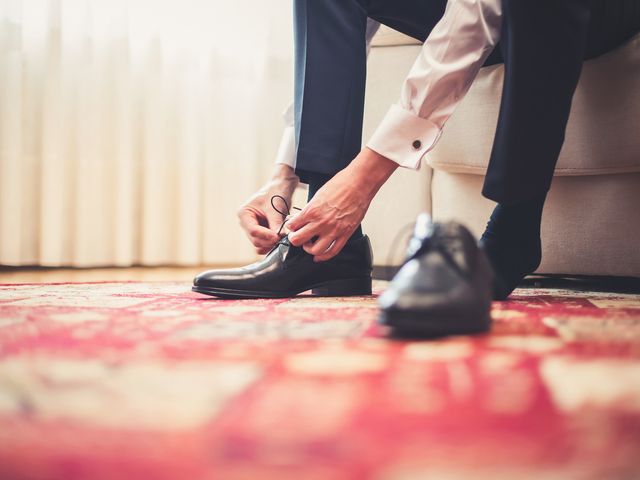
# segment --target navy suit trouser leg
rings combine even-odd
[[[580,75],[583,60],[611,51],[640,30],[640,0],[503,0],[503,24],[500,44],[488,58],[486,65],[505,62],[505,77],[499,119],[483,192],[486,197],[499,202],[511,203],[543,196],[550,187],[554,169],[563,143],[573,95]],[[296,172],[304,183],[308,174],[334,175],[348,164],[361,150],[366,74],[366,30],[369,17],[424,42],[445,11],[447,0],[294,0],[295,66],[295,119],[297,150]]]
[[[294,109],[297,151],[296,172],[304,183],[311,174],[333,175],[349,164],[361,150],[366,77],[366,40],[367,18],[370,17],[423,41],[444,13],[446,0],[294,0],[295,82],[295,96]]]
[[[296,172],[304,183],[310,174],[333,175],[346,166],[357,154],[361,147],[366,75],[366,39],[367,15],[356,1],[348,0],[294,0],[295,96],[294,109],[297,157]]]
[[[504,59],[505,75],[501,105],[493,147],[483,189],[483,196],[501,203],[515,203],[544,196],[550,188],[556,164],[563,144],[573,96],[580,76],[583,60],[598,56],[619,46],[640,30],[640,0],[503,0],[503,23],[500,49]]]

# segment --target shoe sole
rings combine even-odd
[[[194,292],[226,299],[269,299],[290,298],[310,290],[314,296],[334,297],[351,296],[368,296],[372,294],[372,282],[371,278],[365,278],[361,279],[347,279],[324,282],[313,285],[300,290],[285,292],[273,292],[242,290],[228,289],[213,287],[192,286],[192,291]]]
[[[484,313],[479,316],[461,316],[449,317],[441,315],[430,314],[419,311],[381,311],[378,323],[391,327],[393,335],[404,337],[439,337],[453,335],[467,335],[487,333],[490,329],[492,321],[489,313]]]

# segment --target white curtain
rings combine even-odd
[[[276,154],[282,126],[281,113],[291,96],[291,1],[279,0],[0,0],[0,265],[78,266],[237,263],[255,258],[236,223],[236,208],[265,178]]]

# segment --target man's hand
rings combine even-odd
[[[242,227],[259,254],[266,254],[281,239],[277,232],[283,221],[283,216],[272,208],[271,199],[274,195],[279,195],[286,199],[287,203],[291,206],[291,199],[299,181],[292,168],[286,165],[277,165],[273,176],[263,187],[241,206],[237,213]],[[284,211],[285,207],[280,200],[276,200],[276,206]]]
[[[286,223],[286,227],[293,232],[288,235],[291,243],[296,246],[302,246],[306,252],[314,256],[314,261],[326,261],[338,254],[363,219],[374,196],[399,165],[367,148],[365,148],[351,164],[332,178],[328,183],[321,188],[303,210]]]

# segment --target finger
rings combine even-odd
[[[344,236],[337,239],[321,254],[314,257],[314,262],[323,262],[329,260],[337,255],[342,249],[347,242],[349,238],[348,236]]]
[[[315,224],[308,224],[299,230],[289,234],[289,241],[295,246],[300,246],[305,244],[311,241],[314,236],[318,235],[319,226]]]
[[[264,227],[259,224],[257,216],[252,212],[246,211],[240,215],[240,222],[242,227],[245,231],[253,245],[259,248],[269,248],[279,241],[279,236],[274,232],[268,228]]]
[[[242,209],[238,214],[239,221],[241,226],[247,233],[255,227],[260,225],[259,218],[260,214],[253,210],[248,210]]]
[[[248,237],[250,241],[256,248],[261,249],[269,249],[279,241],[280,237],[276,233],[272,231],[267,228],[260,226],[255,226],[246,232]]]
[[[303,246],[304,250],[309,254],[315,256],[323,254],[331,245],[334,241],[333,236],[325,235],[312,243],[308,243]]]
[[[298,213],[291,215],[284,226],[291,231],[295,231],[300,229],[306,225],[311,222],[311,217],[307,208],[304,209]]]
[[[274,232],[280,231],[280,238],[286,234],[285,221],[281,216],[272,216],[268,218],[268,225],[270,229]]]
[[[256,250],[257,254],[261,255],[265,255],[268,254],[271,250],[271,248],[266,248],[260,247],[262,248],[256,248]]]
[[[256,226],[248,231],[248,235],[252,243],[257,247],[262,247],[266,248],[272,246],[280,240],[280,238],[277,233],[267,228],[260,226]]]
[[[281,219],[281,223],[277,225],[279,230],[280,226],[281,224],[282,226],[281,233],[282,235],[286,235],[292,232],[293,231],[289,229],[288,222],[296,215],[289,215],[284,218],[284,220]]]

